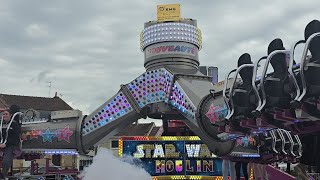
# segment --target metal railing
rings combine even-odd
[[[28,175],[12,176],[8,178],[11,180],[80,180],[79,176],[78,178],[78,173],[53,173],[55,174],[50,174],[32,175]]]
[[[308,176],[310,180],[320,180],[320,173],[307,173],[307,177]]]

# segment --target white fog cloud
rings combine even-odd
[[[101,148],[96,156],[94,157],[93,162],[89,167],[85,168],[83,174],[80,176],[84,176],[84,180],[92,180],[97,179],[101,180],[105,179],[116,180],[150,180],[150,175],[143,169],[141,167],[133,158],[134,157],[126,157],[122,160],[117,157],[113,156],[111,151],[107,149]]]

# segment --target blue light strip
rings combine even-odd
[[[230,154],[232,155],[231,156],[239,157],[250,158],[257,158],[261,157],[260,154],[251,153],[253,154],[245,153],[238,152],[234,152]]]
[[[57,154],[64,155],[79,155],[79,154],[76,150],[72,149],[30,149],[28,150],[24,150],[23,149],[24,153],[31,154],[38,154],[53,155]]]

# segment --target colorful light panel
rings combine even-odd
[[[127,140],[145,141],[195,141],[202,140],[197,136],[124,136],[120,138],[122,141]]]
[[[140,108],[141,108],[149,104],[159,102],[167,102],[168,100],[168,96],[173,79],[173,77],[171,73],[170,73],[166,70],[162,68],[163,69],[159,69],[146,72],[137,78],[127,85],[128,90],[130,91],[133,97],[138,104]]]
[[[153,180],[183,180],[187,179],[192,180],[223,180],[223,177],[221,176],[154,176],[150,178]],[[252,180],[253,180],[253,169],[250,170],[250,175],[249,179]],[[230,177],[227,178],[230,179]]]
[[[174,107],[180,111],[184,115],[190,118],[195,119],[196,108],[191,101],[184,91],[182,89],[178,83],[177,81],[172,88],[172,94],[171,94],[169,103]]]
[[[239,146],[248,147],[249,145],[253,146],[257,145],[257,143],[254,137],[252,136],[243,136],[245,137],[238,138],[236,141],[236,147]]]
[[[182,175],[184,176],[155,176],[150,179],[155,180],[183,180],[187,179],[192,180],[221,180],[224,178],[221,176],[188,176]]]
[[[33,139],[37,139],[40,137],[42,137],[43,143],[48,142],[48,143],[52,143],[53,142],[53,138],[57,138],[58,141],[64,141],[68,143],[70,143],[70,137],[74,134],[73,131],[70,130],[69,125],[68,125],[64,127],[64,128],[52,130],[50,130],[49,126],[47,129],[43,130],[34,129],[30,131],[24,132],[22,133],[21,138],[24,141],[32,140]]]
[[[228,110],[226,104],[218,105],[215,106],[214,103],[212,103],[209,108],[209,109],[206,114],[205,114],[208,119],[209,119],[212,124],[215,124],[215,122],[220,122],[218,121],[224,120],[228,112]]]
[[[90,133],[103,126],[104,126],[110,122],[115,120],[132,111],[133,110],[130,104],[123,93],[120,91],[115,97],[108,102],[107,101],[106,105],[99,110],[98,113],[90,117],[87,117],[84,123],[83,129],[82,131],[84,135]]]
[[[140,39],[141,49],[143,50],[148,46],[155,43],[173,41],[186,42],[191,43],[195,45],[200,49],[201,49],[202,43],[202,34],[200,29],[193,25],[182,23],[162,23],[160,24],[156,24],[148,27],[144,29],[140,35]]]

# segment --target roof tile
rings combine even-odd
[[[31,109],[49,111],[68,110],[72,110],[74,109],[70,106],[64,101],[59,97],[55,97],[51,98],[43,97],[23,96],[18,95],[0,94],[0,104],[3,106],[7,105],[8,106],[15,105],[19,105],[21,109]]]

